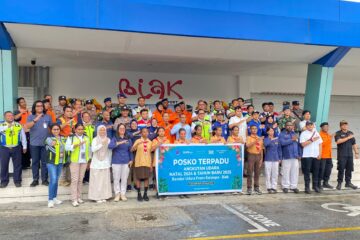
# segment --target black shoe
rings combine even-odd
[[[15,186],[18,188],[22,186],[21,183],[15,183]]]
[[[155,184],[149,184],[149,189],[154,189],[155,188]]]
[[[186,198],[190,198],[190,196],[188,195],[183,195],[185,199]]]
[[[140,192],[138,192],[137,200],[140,202],[144,201],[143,200],[143,198]]]
[[[1,183],[0,186],[0,188],[6,188],[8,184],[9,183]]]
[[[311,194],[310,188],[305,188],[305,193],[307,194]]]
[[[328,182],[324,182],[323,184],[323,188],[333,189],[334,187],[329,184]]]
[[[127,185],[127,191],[130,192],[132,191],[132,186],[131,185]]]
[[[277,190],[275,189],[271,189],[271,190],[275,195],[277,192]]]
[[[296,189],[291,189],[291,191],[292,191],[296,194],[298,194],[300,192],[299,189],[295,188]]]
[[[147,196],[147,192],[144,192],[143,199],[145,201],[149,201],[149,197]]]
[[[341,190],[342,186],[341,187],[341,183],[338,183],[336,187],[337,190]]]
[[[268,193],[270,194],[274,193],[272,191],[272,189],[267,189]]]
[[[358,187],[354,185],[350,182],[351,183],[346,183],[345,186],[346,188],[350,188],[355,190],[355,189],[359,188]]]
[[[319,188],[317,187],[315,187],[313,188],[316,193],[320,193],[321,192]]]
[[[46,180],[44,181],[42,181],[42,185],[47,186],[49,186],[49,182]]]
[[[30,185],[30,187],[37,187],[35,186],[39,185],[39,181],[37,180],[33,180],[33,181]]]
[[[288,188],[284,188],[282,189],[284,193],[288,193]]]

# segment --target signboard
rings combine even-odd
[[[159,195],[176,195],[189,194],[210,193],[233,192],[241,192],[243,179],[243,160],[244,153],[242,144],[226,144],[228,145],[212,144],[202,145],[198,144],[188,145],[166,144],[159,147],[155,154],[156,162],[156,166],[157,187]]]

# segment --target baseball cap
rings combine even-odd
[[[58,97],[58,100],[66,100],[66,96],[62,95]]]
[[[104,103],[109,102],[107,101],[112,101],[111,98],[112,97],[108,97],[104,99]]]

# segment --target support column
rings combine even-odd
[[[328,117],[330,106],[334,69],[333,67],[323,67],[322,65],[314,64],[308,64],[308,70],[307,77],[305,98],[304,109],[311,111],[312,115],[312,120],[316,122],[316,126],[319,127],[322,122],[328,121]]]
[[[0,119],[3,119],[3,113],[6,111],[14,111],[16,104],[16,100],[18,93],[18,69],[16,48],[5,27],[1,22],[0,25]]]

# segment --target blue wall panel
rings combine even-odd
[[[360,47],[360,4],[335,0],[61,0],[40,0],[29,2],[17,0],[0,0],[0,22],[10,22],[58,26],[88,28],[180,35],[270,41],[310,44]]]

